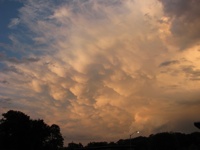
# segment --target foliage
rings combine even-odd
[[[30,117],[23,113],[22,112],[10,110],[6,113],[2,114],[3,118],[0,121],[0,149],[5,150],[28,150],[26,149],[33,150],[57,150],[63,147],[63,138],[60,132],[60,129],[58,125],[55,125],[49,126],[42,120],[34,120],[30,119]]]

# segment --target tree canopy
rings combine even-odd
[[[0,149],[5,150],[28,150],[26,149],[33,150],[57,150],[63,147],[63,140],[64,140],[60,132],[60,130],[59,126],[54,124],[50,126],[46,124],[43,120],[39,119],[37,120],[29,119],[31,118],[27,115],[19,111],[18,111],[11,110],[6,113],[2,114],[3,118],[0,121]]]

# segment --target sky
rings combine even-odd
[[[65,143],[72,142],[87,143],[91,141],[115,141],[128,138],[131,133],[139,130],[140,134],[135,136],[146,136],[160,132],[178,132],[191,133],[199,130],[192,125],[196,121],[200,121],[200,46],[200,0],[194,0],[68,0],[0,0],[0,114],[4,113],[11,109],[21,111],[35,119],[42,119],[50,125],[55,124],[60,126],[61,132],[65,139]]]

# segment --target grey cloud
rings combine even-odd
[[[198,69],[198,67],[194,65],[191,64],[193,63],[188,60],[184,59],[179,59],[181,60],[176,60],[166,61],[160,64],[159,67],[164,70],[162,70],[161,73],[166,74],[168,74],[172,76],[176,76],[178,77],[181,73],[185,74],[186,78],[193,81],[197,81],[200,80],[200,69]],[[173,66],[176,65],[176,67]],[[168,68],[165,68],[166,67]]]
[[[5,56],[5,54],[4,53],[0,53],[0,59],[4,58]]]
[[[10,83],[6,80],[0,80],[0,83],[4,84],[8,84]]]
[[[187,11],[190,10],[193,4],[198,3],[198,0],[193,1],[183,0],[158,0],[161,1],[164,7],[164,11],[168,14],[172,16],[178,16],[176,17],[182,16],[190,12]]]
[[[187,106],[200,106],[200,99],[198,94],[198,97],[191,98],[189,99],[184,100],[186,101],[182,100],[183,101],[179,103],[179,104]]]
[[[172,61],[167,61],[163,62],[158,66],[160,67],[164,67],[176,64],[180,63],[179,62],[178,60],[170,60]]]
[[[178,43],[181,49],[183,49],[187,48],[187,47],[197,43],[200,39],[200,8],[199,10],[200,5],[200,1],[198,0],[159,0],[163,5],[164,7],[164,11],[168,17],[170,17],[172,21],[171,30],[172,33],[175,37],[175,39]]]
[[[194,81],[197,80],[195,81],[199,80],[200,80],[200,69],[195,69],[195,67],[193,66],[183,66],[182,69],[182,71],[184,71],[187,77],[188,75],[189,79]]]
[[[12,100],[11,98],[0,97],[0,103],[6,104],[10,104]]]
[[[180,105],[189,106],[196,106],[200,105],[200,95],[199,90],[195,90],[191,91],[187,91],[186,93],[181,91],[176,93],[175,98],[177,99],[176,103],[179,105],[180,103]]]
[[[0,98],[0,101],[11,101],[13,99],[9,98]]]
[[[197,118],[195,118],[191,116],[191,118],[187,118],[186,120],[179,120],[179,124],[173,123],[177,126],[175,127],[178,128],[180,132],[189,133],[191,133],[195,131],[198,132],[198,131],[193,124],[194,122],[198,120],[199,122],[199,119]]]
[[[7,73],[5,72],[9,73],[7,72],[11,72],[21,75],[25,74],[22,72],[24,71],[22,71],[14,66],[4,66],[6,67],[2,68],[2,72]]]
[[[165,123],[159,126],[154,129],[153,128],[153,133],[157,133],[165,131],[166,133],[166,131],[169,127],[169,123]]]
[[[24,63],[29,62],[37,62],[41,59],[38,58],[31,57],[27,58],[23,58],[22,61],[22,62],[26,62]]]
[[[22,64],[23,63],[30,63],[37,62],[41,59],[37,58],[33,58],[29,57],[31,58],[26,58],[18,59],[14,57],[10,58],[7,58],[6,60],[12,63]]]
[[[190,78],[190,80],[196,81],[200,81],[200,77],[193,77],[195,78]]]
[[[10,62],[11,63],[17,64],[30,63],[38,62],[40,59],[39,58],[29,57],[24,57],[21,59],[19,59],[15,57],[9,57],[4,54],[0,54],[0,61]]]

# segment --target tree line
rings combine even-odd
[[[74,142],[69,143],[67,147],[64,147],[64,140],[58,125],[54,124],[50,126],[46,124],[42,119],[34,120],[29,118],[29,116],[19,111],[10,110],[6,113],[2,114],[3,118],[0,121],[0,150],[134,150],[194,150],[200,150],[200,132],[196,132],[189,134],[180,133],[176,132],[168,132],[153,134],[148,137],[142,137],[142,136],[131,139],[121,139],[116,142],[91,142],[84,146],[80,143],[72,143]],[[199,123],[195,123],[194,125],[199,128],[200,127]]]
[[[176,132],[165,132],[161,133],[153,134],[148,137],[142,137],[142,136],[131,139],[120,139],[119,141],[115,142],[109,142],[111,143],[105,142],[94,142],[88,143],[84,148],[82,145],[74,143],[69,143],[68,147],[64,149],[67,150],[200,150],[200,133],[196,132],[189,134],[180,133]]]

